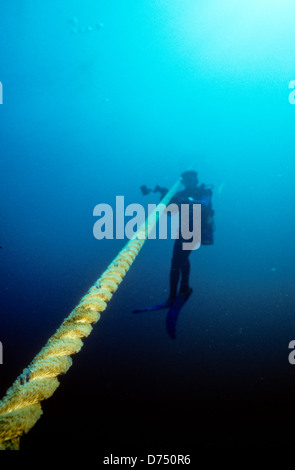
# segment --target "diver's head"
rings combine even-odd
[[[198,183],[198,175],[196,171],[191,170],[189,171],[185,171],[185,172],[181,174],[181,180],[182,184],[187,188],[185,189],[191,189],[196,187]]]

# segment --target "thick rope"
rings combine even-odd
[[[20,437],[23,433],[27,433],[35,424],[42,414],[40,402],[50,397],[59,386],[58,375],[66,373],[72,364],[70,356],[80,351],[83,345],[82,339],[88,336],[92,330],[92,325],[98,321],[102,312],[106,309],[108,303],[135,259],[151,231],[178,189],[180,181],[177,181],[153,212],[103,273],[57,330],[40,352],[9,388],[5,396],[0,402],[0,450],[18,450]]]

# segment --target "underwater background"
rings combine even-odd
[[[208,448],[270,448],[275,445],[291,446],[295,408],[295,369],[288,361],[288,343],[295,338],[294,291],[294,141],[295,107],[289,103],[289,82],[295,79],[294,24],[295,4],[290,0],[250,0],[246,3],[232,0],[58,1],[17,1],[1,3],[1,55],[0,80],[3,85],[3,103],[0,107],[1,118],[0,185],[1,226],[0,231],[1,300],[0,339],[3,346],[0,387],[1,396],[43,346],[128,240],[96,240],[93,235],[93,208],[100,203],[115,204],[115,196],[124,194],[126,205],[135,202],[145,205],[160,201],[157,195],[142,196],[140,185],[171,187],[188,166],[197,171],[201,183],[212,184],[216,226],[214,246],[204,246],[191,254],[191,285],[194,292],[179,315],[176,340],[170,339],[165,328],[166,311],[132,315],[132,309],[156,304],[167,299],[173,240],[148,240],[80,352],[72,357],[73,364],[53,397],[42,403],[43,417],[21,441],[21,450],[31,454],[36,449],[82,452],[86,449],[99,459],[106,454],[129,455],[152,452],[182,454]]]

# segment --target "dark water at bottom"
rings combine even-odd
[[[208,297],[208,287],[201,284],[179,316],[176,341],[171,340],[165,332],[165,312],[150,313],[134,316],[131,311],[137,301],[128,291],[128,284],[113,297],[111,306],[85,341],[82,350],[73,357],[73,365],[65,376],[60,377],[61,385],[52,397],[42,404],[43,416],[27,435],[21,438],[21,454],[27,457],[37,452],[67,458],[85,457],[85,461],[101,465],[104,457],[111,454],[119,456],[136,455],[143,458],[149,454],[188,454],[197,459],[200,452],[214,450],[241,451],[264,448],[267,452],[274,448],[292,449],[293,445],[293,425],[295,418],[295,371],[288,361],[288,344],[294,337],[292,312],[293,298],[284,295],[281,285],[267,294],[258,287],[251,289],[252,296],[245,295],[242,287],[230,296],[222,289],[216,290],[213,297]],[[10,362],[10,368],[5,369],[7,386],[11,383],[12,368],[19,371],[20,352],[28,349],[28,339],[23,339],[16,351],[5,349]],[[139,306],[148,301],[143,292]],[[6,342],[13,345],[13,338],[6,337]],[[41,336],[46,335],[44,326]],[[126,302],[122,309],[122,298]],[[287,285],[286,292],[291,292]]]

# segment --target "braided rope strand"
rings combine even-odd
[[[59,385],[58,376],[66,373],[72,364],[71,356],[79,352],[84,344],[82,340],[91,333],[93,326],[100,318],[101,313],[106,309],[107,305],[128,271],[164,209],[178,189],[180,182],[178,181],[161,201],[164,206],[154,211],[89,290],[76,307],[63,322],[39,353],[23,371],[8,390],[5,396],[0,402],[0,450],[18,450],[20,437],[23,433],[27,433],[41,417],[42,413],[40,402],[51,397]]]

